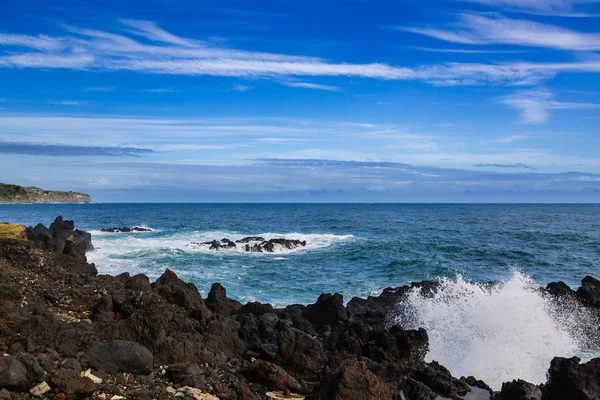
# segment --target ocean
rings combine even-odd
[[[229,296],[243,302],[259,301],[281,306],[296,303],[313,303],[321,293],[342,293],[346,301],[355,296],[377,295],[383,288],[428,279],[444,279],[445,292],[433,299],[414,298],[411,303],[414,317],[411,321],[396,321],[425,327],[430,335],[430,360],[438,360],[456,375],[474,375],[497,387],[503,380],[518,378],[541,384],[552,357],[597,354],[591,339],[577,327],[583,323],[596,324],[592,317],[572,307],[558,307],[535,290],[537,286],[561,279],[576,290],[585,275],[600,277],[600,205],[354,204],[88,204],[84,205],[0,205],[0,220],[31,225],[42,223],[48,226],[58,214],[75,221],[77,228],[92,232],[95,251],[88,254],[89,261],[95,263],[101,274],[144,273],[154,280],[168,267],[183,279],[194,283],[205,297],[213,282],[221,282]],[[306,240],[306,247],[261,254],[232,250],[215,251],[191,244],[227,238],[235,240],[247,236]],[[102,228],[136,226],[152,228],[152,232],[102,233]],[[493,281],[504,282],[493,291],[472,283]]]

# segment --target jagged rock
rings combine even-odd
[[[169,367],[166,371],[166,376],[170,381],[174,383],[179,384],[186,386],[197,387],[203,387],[205,382],[204,375],[198,364],[194,363],[190,364],[185,364],[175,364],[169,365]]]
[[[569,359],[557,357],[552,360],[550,368],[548,372],[548,383],[542,386],[543,400],[561,400],[565,399],[582,400],[589,400],[600,399],[600,357],[580,365],[580,358],[574,357]]]
[[[511,382],[503,382],[501,392],[495,396],[493,400],[542,400],[542,392],[538,386],[519,379]]]
[[[288,392],[289,391],[300,391],[302,388],[298,381],[291,376],[282,368],[266,361],[258,360],[249,365],[242,373],[245,376],[252,382],[261,384],[272,390]]]
[[[242,305],[237,301],[228,298],[226,293],[226,289],[222,285],[218,283],[214,283],[206,299],[206,305],[211,311],[222,314],[228,316],[232,314],[239,309]]]
[[[594,278],[590,276],[586,276],[582,281],[581,287],[577,290],[576,295],[585,302],[595,307],[600,307],[600,280]]]
[[[306,317],[317,329],[322,330],[326,327],[338,324],[338,323],[347,322],[349,318],[347,310],[344,306],[342,295],[335,293],[334,295],[328,294],[321,294],[315,304],[308,305],[304,313]]]
[[[121,233],[140,232],[149,232],[153,231],[153,230],[149,228],[139,227],[127,228],[129,227],[115,227],[111,228],[105,228],[101,229],[101,232],[114,233]]]
[[[191,283],[186,283],[178,277],[175,273],[168,269],[161,276],[152,286],[155,291],[168,302],[179,306],[188,310],[199,309],[205,308],[205,305],[195,285]]]
[[[81,399],[85,398],[90,394],[95,391],[96,387],[92,380],[86,377],[81,377],[80,374],[75,371],[61,368],[54,373],[50,382],[55,386],[55,391],[65,393],[69,399]]]
[[[35,357],[31,355],[17,355],[19,356],[0,357],[0,387],[12,390],[28,391],[33,385],[43,381],[47,373],[42,368]]]
[[[236,243],[240,243],[259,242],[264,242],[265,240],[265,238],[257,236],[249,236],[251,237],[246,237],[236,241]]]
[[[330,399],[349,400],[370,400],[374,399],[383,400],[392,400],[394,397],[390,389],[376,376],[368,369],[366,363],[355,360],[350,360],[343,363],[337,371],[333,375],[329,377],[324,385],[322,398]]]
[[[546,287],[546,291],[552,295],[556,297],[572,296],[575,295],[575,291],[574,291],[565,283],[561,281],[557,282],[553,282],[549,283]]]
[[[325,358],[325,354],[319,342],[304,332],[294,328],[285,328],[279,335],[278,340],[279,352],[274,362],[283,367],[290,373],[300,379],[314,380],[320,373],[321,368]]]
[[[94,345],[86,352],[84,357],[88,365],[93,368],[111,374],[115,374],[119,372],[127,372],[137,374],[145,375],[149,374],[153,363],[153,355],[147,348],[138,343],[134,342],[119,340],[115,340],[109,343]]]

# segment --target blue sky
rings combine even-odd
[[[3,0],[0,17],[0,181],[91,193],[96,201],[264,201],[600,202],[600,0],[521,0],[373,1],[360,0],[218,1],[199,0],[91,1],[61,1]]]

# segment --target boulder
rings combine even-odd
[[[552,360],[550,368],[548,372],[548,383],[542,386],[543,396],[543,400],[587,400],[600,399],[600,357],[580,365],[580,358],[574,357],[569,359],[557,357]]]
[[[171,382],[185,386],[198,387],[204,386],[205,382],[204,375],[199,365],[195,363],[190,364],[184,363],[186,364],[171,364],[166,370],[166,376]]]
[[[238,310],[242,305],[237,301],[228,298],[226,293],[226,289],[222,285],[218,283],[214,283],[206,299],[206,305],[211,311],[228,316],[232,314]]]
[[[322,398],[341,400],[370,400],[374,399],[383,400],[392,400],[394,397],[390,389],[375,375],[369,370],[365,362],[360,362],[354,359],[343,363],[335,373],[327,379],[323,387],[323,394]]]
[[[205,305],[198,290],[194,284],[185,282],[177,277],[175,273],[168,269],[167,269],[152,286],[155,292],[165,299],[168,302],[189,310],[200,309],[205,308]]]
[[[114,340],[114,341],[102,344],[98,344],[93,346],[85,353],[84,358],[88,366],[97,370],[103,371],[109,374],[115,374],[119,372],[126,372],[134,374],[146,375],[150,373],[153,363],[153,355],[147,348],[138,343],[121,340]]]
[[[594,278],[590,276],[586,276],[582,281],[581,287],[577,290],[576,295],[582,300],[586,303],[592,306],[596,307],[600,307],[600,280]]]
[[[257,383],[266,386],[269,390],[288,391],[299,391],[302,389],[300,384],[282,368],[266,361],[256,360],[243,370],[241,372],[250,382]]]
[[[72,370],[61,368],[56,371],[53,375],[51,381],[57,393],[60,392],[66,394],[69,399],[80,399],[87,398],[91,393],[95,391],[96,387],[92,380],[86,377],[81,377],[79,372]]]
[[[542,390],[537,386],[520,379],[509,382],[503,382],[500,393],[494,397],[494,400],[542,400]]]
[[[44,380],[46,373],[42,368],[35,357],[31,355],[20,355],[16,356],[0,357],[0,388],[5,388],[10,390],[27,391],[34,385]]]
[[[334,295],[328,294],[321,294],[315,304],[309,305],[306,308],[304,314],[309,321],[319,330],[324,330],[326,327],[336,325],[340,323],[347,322],[349,318],[347,310],[344,306],[342,295],[335,293]]]
[[[557,282],[553,282],[549,283],[546,287],[546,291],[552,295],[556,297],[572,296],[575,295],[575,291],[574,291],[565,283],[561,281]]]

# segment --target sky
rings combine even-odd
[[[89,193],[98,202],[600,202],[600,0],[368,0],[286,0],[282,1],[174,0],[117,1],[113,0],[2,0],[0,16],[0,182]]]

